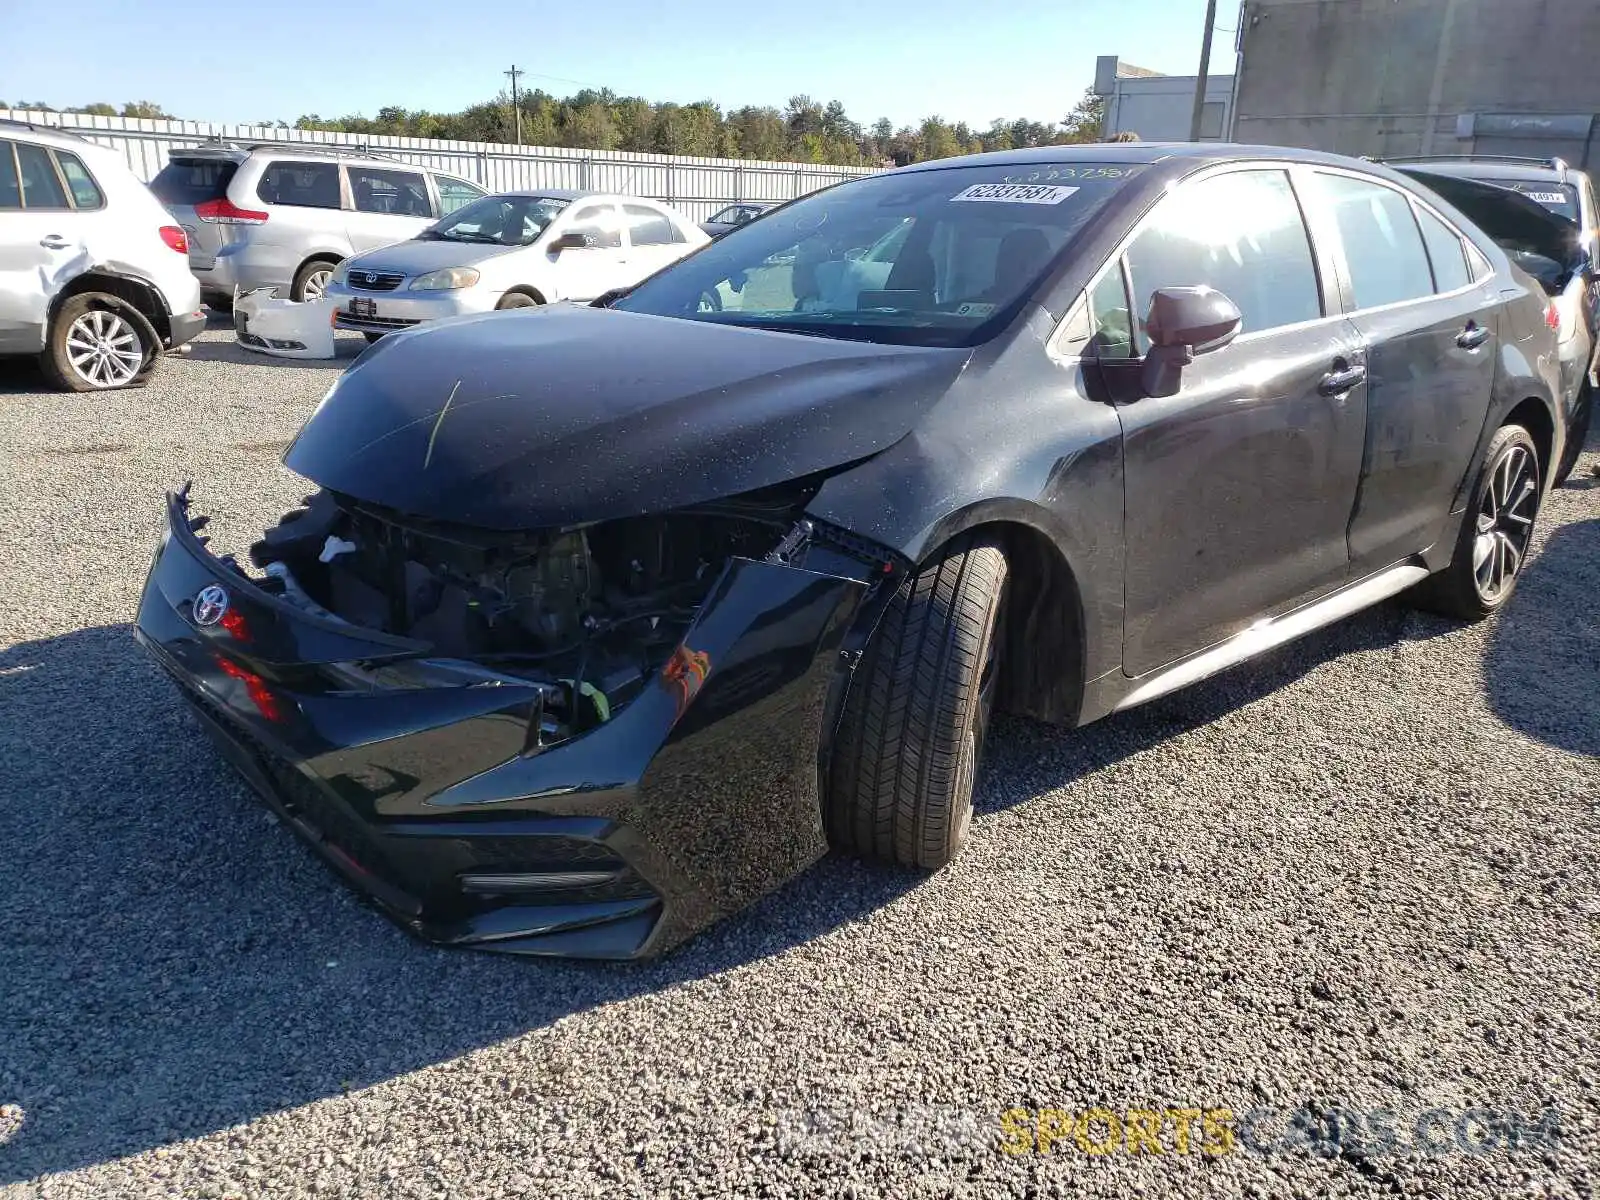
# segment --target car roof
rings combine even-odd
[[[1417,170],[1449,177],[1485,180],[1503,179],[1548,181],[1554,183],[1565,182],[1582,172],[1564,165],[1559,168],[1548,160],[1527,159],[1523,160],[1483,158],[1451,158],[1443,159],[1420,157],[1409,159],[1385,159],[1384,164],[1398,169]]]
[[[106,149],[77,134],[57,127],[7,118],[0,120],[0,137],[22,137],[63,148],[78,150],[87,147],[97,150]]]
[[[1187,159],[1198,163],[1262,159],[1369,168],[1376,164],[1340,155],[1291,147],[1209,142],[1100,142],[1035,147],[939,159],[897,168],[896,173],[978,166],[1019,166],[1043,163],[1075,163],[1149,165],[1168,160]]]
[[[559,199],[571,201],[605,195],[610,198],[608,194],[590,190],[558,188],[536,188],[534,189],[516,189],[492,193],[497,196],[523,198],[538,198]]]

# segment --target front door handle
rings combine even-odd
[[[1336,368],[1324,376],[1318,386],[1318,391],[1325,396],[1338,396],[1347,393],[1367,379],[1367,368],[1360,364],[1343,366],[1336,364]]]
[[[1491,333],[1489,329],[1480,326],[1471,321],[1463,331],[1458,335],[1456,342],[1459,347],[1469,350],[1477,349],[1483,345],[1489,340]]]
[[[68,248],[70,242],[60,234],[49,234],[42,238],[39,243],[41,247],[53,250],[62,250]]]

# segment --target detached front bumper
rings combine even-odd
[[[610,721],[564,742],[530,752],[529,726],[544,684],[355,690],[328,665],[428,657],[429,646],[314,615],[264,590],[230,562],[213,556],[195,535],[184,496],[168,497],[169,528],[151,564],[135,636],[175,681],[225,755],[279,815],[346,879],[406,928],[430,942],[516,953],[628,959],[659,953],[786,881],[825,853],[819,806],[819,752],[844,635],[868,588],[869,568],[854,578],[739,558],[729,560],[667,668]]]

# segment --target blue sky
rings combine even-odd
[[[156,6],[149,0],[0,0],[7,13],[0,55],[0,100],[37,99],[59,106],[151,99],[179,116],[230,122],[374,112],[385,104],[450,111],[493,96],[513,61],[528,72],[523,83],[564,95],[588,84],[658,100],[777,105],[801,91],[821,101],[838,98],[857,122],[889,116],[898,126],[934,114],[984,127],[996,116],[1059,120],[1092,82],[1095,56],[1106,52],[1172,75],[1193,73],[1200,46],[1205,0],[741,0],[463,3],[446,0],[384,0],[363,4],[280,0],[257,4]],[[1233,34],[1217,33],[1212,70],[1231,72]],[[1235,0],[1221,0],[1217,25],[1232,30],[1238,10]]]

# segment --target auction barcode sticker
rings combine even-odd
[[[1058,204],[1080,189],[1076,187],[1018,184],[992,183],[972,185],[950,198],[954,202],[994,202],[1053,205]]]

